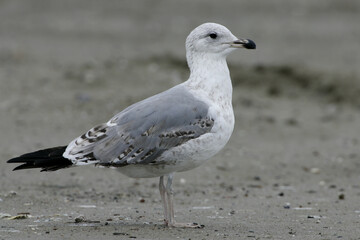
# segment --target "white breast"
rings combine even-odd
[[[230,88],[220,88],[212,87],[213,91],[207,91],[210,89],[204,89],[201,85],[196,88],[190,83],[185,81],[184,85],[195,97],[209,105],[209,116],[214,119],[214,125],[210,132],[203,135],[198,138],[190,140],[182,145],[173,148],[163,153],[157,160],[157,162],[163,161],[165,164],[153,165],[130,165],[118,169],[125,175],[132,177],[155,177],[165,175],[174,172],[186,171],[194,168],[200,165],[206,160],[210,158],[220,151],[223,148],[230,138],[234,128],[234,115],[231,101],[232,95],[232,90],[230,79],[224,79],[230,84]]]
[[[179,169],[176,171],[185,171],[198,166],[206,160],[210,158],[220,151],[226,144],[230,138],[234,128],[234,115],[231,101],[232,97],[232,89],[230,79],[224,79],[230,81],[230,88],[227,89],[223,86],[219,88],[215,87],[212,87],[213,90],[206,89],[202,86],[199,88],[194,88],[190,87],[189,91],[202,101],[206,102],[209,106],[209,116],[214,119],[214,125],[210,133],[205,134],[196,139],[191,140],[184,144],[175,148],[163,155],[163,157],[172,158],[175,156]]]

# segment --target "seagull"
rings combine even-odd
[[[172,185],[174,173],[186,171],[197,167],[220,151],[228,141],[233,131],[235,119],[232,104],[232,84],[226,58],[233,50],[241,48],[250,49],[255,49],[256,45],[252,40],[235,37],[226,27],[215,23],[204,23],[193,30],[186,39],[186,57],[190,72],[188,80],[165,91],[129,106],[113,117],[107,122],[94,127],[65,146],[49,148],[25,154],[7,161],[9,163],[22,163],[12,170],[41,168],[41,171],[54,171],[64,168],[87,165],[91,165],[116,168],[123,174],[135,178],[148,178],[159,177],[159,189],[164,211],[164,224],[169,227],[185,227],[198,228],[204,226],[194,223],[180,223],[175,221],[174,215],[173,192]]]

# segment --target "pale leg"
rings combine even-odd
[[[169,224],[168,207],[167,207],[168,205],[167,200],[165,194],[166,188],[165,190],[164,179],[163,181],[164,177],[165,176],[161,176],[159,182],[159,189],[161,197],[162,205],[163,203],[164,215],[164,219],[165,225],[167,225]]]
[[[173,174],[169,174],[168,177],[167,181],[166,188],[165,187],[163,179],[163,175],[161,178],[160,176],[159,188],[161,197],[163,204],[164,209],[165,225],[169,226],[170,227],[184,227],[197,228],[201,228],[205,226],[201,225],[200,225],[196,223],[178,223],[175,221],[174,212],[173,195],[172,184],[173,178]],[[166,196],[165,194],[166,191]]]
[[[169,215],[169,226],[173,226],[175,223],[174,211],[173,198],[172,182],[173,178],[173,174],[169,174],[168,177],[166,187],[166,192],[167,200]]]

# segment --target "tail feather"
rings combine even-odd
[[[22,155],[18,157],[11,159],[6,162],[11,163],[23,163],[23,164],[14,168],[13,171],[18,170],[34,168],[41,168],[41,171],[55,171],[59,169],[69,167],[73,165],[72,161],[62,156],[67,146],[62,146],[40,150]]]

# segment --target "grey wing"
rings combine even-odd
[[[188,141],[211,131],[215,120],[208,116],[208,104],[198,100],[182,87],[178,86],[169,90],[137,103],[127,108],[115,116],[108,122],[93,128],[83,135],[79,137],[69,144],[64,156],[70,159],[77,165],[94,163],[105,166],[124,166],[130,164],[156,164],[156,160],[164,151],[180,145]]]

